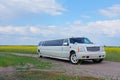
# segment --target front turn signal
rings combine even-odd
[[[80,52],[80,48],[78,46],[78,52]]]

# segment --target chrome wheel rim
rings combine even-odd
[[[76,54],[72,54],[71,57],[71,62],[74,63],[78,63],[78,58],[77,60]]]

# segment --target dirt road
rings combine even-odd
[[[77,76],[75,75],[82,76],[91,76],[101,78],[107,78],[109,80],[114,80],[112,79],[116,80],[120,80],[120,63],[118,62],[103,61],[102,63],[96,64],[91,61],[87,62],[89,61],[85,61],[80,64],[76,65],[71,64],[69,61],[60,60],[56,59],[46,58],[39,58],[42,60],[46,60],[51,62],[54,66],[51,70],[62,72],[69,75],[73,75]],[[38,58],[38,56],[36,55],[22,54],[18,54],[16,55],[23,56],[30,56]]]

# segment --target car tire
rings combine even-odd
[[[79,63],[79,59],[77,59],[76,54],[72,52],[70,55],[70,62],[73,64],[78,64]]]
[[[39,58],[42,58],[43,57],[40,52],[40,51],[39,49],[38,54]]]

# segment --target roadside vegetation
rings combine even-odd
[[[0,80],[2,79],[3,80],[106,80],[104,79],[97,78],[91,77],[84,77],[74,76],[66,75],[62,73],[57,72],[53,72],[39,71],[18,71],[20,72],[15,72],[17,73],[11,76],[0,76]]]
[[[105,60],[109,61],[120,62],[120,47],[105,47],[106,55],[106,56]]]
[[[3,67],[14,66],[18,66],[18,69],[20,65],[21,67],[28,66],[25,68],[29,68],[27,67],[32,68],[37,68],[41,69],[48,68],[48,69],[53,65],[49,62],[44,60],[44,61],[37,58],[30,57],[24,56],[18,56],[8,53],[4,53],[0,52],[0,66]]]
[[[22,74],[18,74],[17,76],[21,78],[24,76],[24,80],[26,77],[26,79],[31,80],[39,80],[40,77],[40,80],[102,80],[104,79],[100,79],[92,77],[82,77],[74,76],[64,75],[63,73],[53,72],[46,72],[32,71],[25,71],[27,72],[22,72]]]
[[[0,52],[12,52],[19,53],[32,54],[36,54],[37,52],[37,46],[0,46]]]

